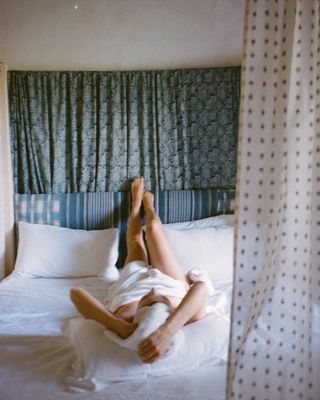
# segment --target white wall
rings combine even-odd
[[[153,69],[241,65],[244,0],[0,0],[0,61],[6,62],[11,70],[118,70]]]

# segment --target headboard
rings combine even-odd
[[[120,230],[120,243],[119,247],[120,255],[117,266],[122,266],[126,255],[125,235],[130,208],[130,192],[90,192],[86,193],[54,194],[15,194],[15,220],[33,223],[53,225],[75,229],[84,229],[89,230],[116,227]],[[163,223],[190,221],[220,214],[229,214],[234,212],[235,190],[225,190],[209,189],[207,190],[193,190],[163,191],[155,192],[155,207]]]

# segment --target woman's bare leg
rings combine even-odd
[[[186,277],[175,255],[168,242],[167,238],[163,229],[161,221],[154,208],[154,196],[149,192],[145,192],[143,196],[143,203],[146,219],[147,246],[149,251],[149,255],[152,266],[175,279],[180,280],[186,283],[186,287],[189,287]]]
[[[166,352],[175,334],[185,325],[201,319],[206,315],[206,309],[208,292],[206,284],[203,282],[195,282],[191,287],[182,301],[169,317],[165,323],[140,343],[138,349],[141,360],[147,363],[153,363]]]
[[[125,263],[125,265],[133,261],[140,260],[148,263],[148,257],[146,248],[144,243],[142,230],[141,225],[141,219],[140,212],[144,190],[144,177],[136,178],[132,183],[131,188],[131,211],[128,222],[128,226],[126,235],[127,249],[127,257]]]
[[[70,296],[72,301],[81,315],[85,318],[94,320],[105,326],[108,329],[112,330],[124,339],[128,337],[133,333],[137,326],[137,324],[130,323],[121,318],[116,316],[105,308],[105,306],[86,291],[79,287],[71,289]]]

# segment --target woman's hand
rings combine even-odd
[[[170,332],[169,328],[164,325],[162,325],[139,344],[138,348],[139,356],[143,362],[148,363],[152,363],[160,357],[165,354],[171,342],[173,335],[174,334]]]

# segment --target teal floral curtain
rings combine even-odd
[[[229,68],[130,72],[27,72],[13,71],[9,73],[9,103],[15,189],[17,193],[27,194],[114,191],[124,189],[124,184],[131,178],[144,175],[148,189],[167,190],[213,188],[235,188],[237,136],[239,105],[240,67]]]

